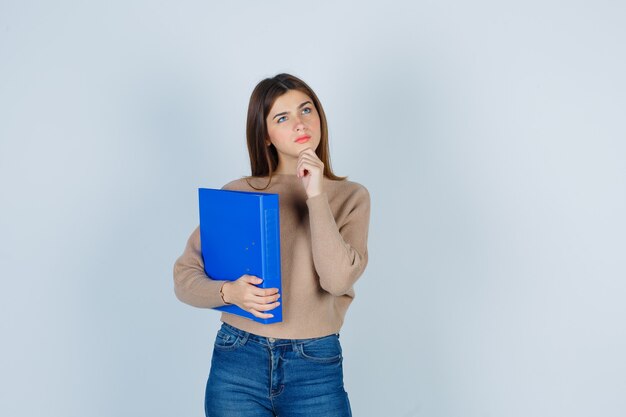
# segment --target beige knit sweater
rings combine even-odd
[[[355,295],[353,286],[365,269],[368,259],[367,244],[370,210],[370,198],[366,187],[354,182],[323,179],[324,193],[308,199],[303,186],[297,175],[273,174],[271,185],[261,192],[279,193],[282,291],[280,300],[283,308],[283,322],[273,324],[261,324],[249,319],[223,312],[221,320],[238,328],[261,336],[293,339],[319,337],[339,332],[347,310]],[[224,281],[210,280],[205,273],[201,251],[199,228],[195,228],[189,239],[185,249],[174,265],[174,290],[179,300],[196,307],[211,308],[224,305],[219,290]],[[242,178],[226,184],[223,189],[245,191],[256,191]],[[249,182],[258,188],[265,186],[268,178],[250,178]]]

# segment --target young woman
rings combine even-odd
[[[181,301],[196,307],[211,308],[233,303],[259,317],[271,317],[273,309],[282,303],[283,322],[267,325],[227,313],[221,313],[222,325],[216,336],[205,398],[206,416],[252,417],[261,416],[351,416],[350,404],[343,384],[342,355],[339,334],[347,310],[355,295],[353,287],[368,263],[367,240],[370,211],[369,192],[361,185],[337,176],[331,171],[326,119],[322,106],[313,90],[301,80],[289,74],[280,74],[260,82],[251,94],[247,119],[247,139],[252,175],[227,183],[222,189],[275,193],[279,193],[282,294],[276,289],[262,289],[256,286],[262,279],[245,274],[235,281],[213,281],[205,275],[198,227],[193,231],[182,254],[174,266],[175,294]]]

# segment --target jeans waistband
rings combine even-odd
[[[334,337],[339,338],[339,333],[335,333],[330,335],[315,338],[297,339],[288,339],[276,338],[261,336],[245,331],[223,322],[221,328],[223,330],[241,338],[244,343],[247,341],[252,341],[264,345],[268,345],[275,346],[300,344],[329,337]]]

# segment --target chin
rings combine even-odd
[[[318,139],[315,143],[311,143],[311,147],[314,151],[315,150],[319,147],[321,141]]]

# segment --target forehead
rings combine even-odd
[[[313,102],[311,98],[306,94],[298,90],[289,90],[284,94],[278,97],[275,101],[270,111],[270,116],[276,113],[285,111],[289,111],[293,109],[297,109],[298,106],[304,102],[309,101]]]

